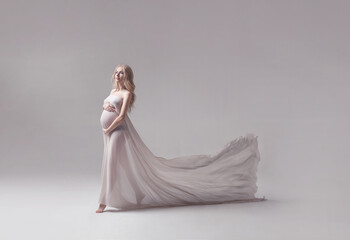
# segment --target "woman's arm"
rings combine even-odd
[[[127,111],[129,107],[130,103],[131,95],[129,92],[127,92],[124,97],[123,100],[122,107],[119,115],[118,116],[111,124],[106,130],[106,132],[107,134],[112,131],[122,123],[127,113]]]

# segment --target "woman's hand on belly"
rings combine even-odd
[[[102,107],[102,109],[110,112],[114,112],[115,111],[115,107],[108,102],[106,102]]]
[[[103,128],[104,135],[105,134],[107,135],[111,132],[110,128]]]

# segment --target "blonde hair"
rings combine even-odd
[[[117,70],[120,66],[122,68],[125,75],[124,76],[124,86],[131,94],[130,104],[129,107],[128,112],[131,112],[132,108],[133,106],[134,108],[134,103],[136,99],[136,96],[134,92],[136,87],[134,83],[134,74],[130,66],[126,64],[120,64],[115,67],[111,80],[111,81],[113,84],[113,88],[117,89],[115,90],[121,90],[116,88],[118,88],[118,85],[116,81],[115,80],[115,75],[117,71]]]

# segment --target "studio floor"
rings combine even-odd
[[[1,217],[1,223],[0,239],[48,239],[52,240],[85,239],[93,240],[116,239],[257,239],[318,239],[347,239],[350,235],[349,225],[350,221],[349,208],[344,209],[347,203],[346,198],[324,196],[308,195],[281,196],[278,191],[274,191],[265,187],[259,189],[257,195],[261,197],[266,194],[267,200],[260,202],[238,203],[227,203],[223,204],[144,209],[124,211],[107,207],[104,213],[100,214],[95,213],[99,188],[99,179],[86,177],[56,176],[23,176],[19,178],[12,176],[2,177],[0,183],[2,195],[0,199]]]

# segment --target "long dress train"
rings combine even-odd
[[[257,166],[260,159],[257,137],[250,133],[235,139],[229,142],[214,154],[207,154],[176,157],[171,159],[155,156],[144,143],[137,132],[127,114],[123,123],[106,136],[103,132],[104,148],[101,175],[102,185],[99,199],[99,203],[112,207],[122,209],[143,208],[159,206],[167,206],[220,203],[237,200],[252,201],[264,200],[264,198],[256,198],[255,194],[257,190],[256,180]],[[100,120],[102,127],[107,128],[119,114],[122,102],[122,97],[112,94],[103,101],[110,102],[115,108],[115,112],[103,111]]]

